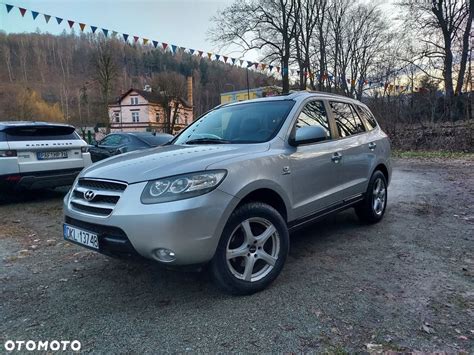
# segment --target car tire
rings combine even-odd
[[[365,223],[372,224],[379,222],[383,217],[386,209],[387,201],[387,180],[385,176],[381,171],[377,170],[373,174],[369,182],[367,190],[363,201],[358,205],[355,208],[356,213],[360,220]]]
[[[235,295],[246,295],[258,292],[269,286],[281,272],[289,251],[289,235],[287,226],[284,220],[277,210],[266,204],[257,202],[253,202],[238,207],[230,216],[224,228],[215,254],[210,265],[211,274],[216,284],[227,293]]]

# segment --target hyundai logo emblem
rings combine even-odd
[[[88,201],[92,201],[93,200],[95,196],[95,192],[91,190],[86,190],[88,191],[84,192],[84,199]]]

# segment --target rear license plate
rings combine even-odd
[[[98,250],[99,248],[98,235],[92,232],[87,231],[65,224],[63,226],[63,233],[64,239],[69,240],[94,249]]]
[[[37,156],[38,160],[44,160],[59,159],[63,159],[68,158],[68,152],[66,151],[51,151],[47,152],[37,152]]]

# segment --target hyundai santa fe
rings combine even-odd
[[[101,161],[82,171],[64,200],[65,221],[62,229],[65,239],[105,254],[116,256],[140,256],[170,265],[208,264],[214,280],[223,290],[233,294],[250,294],[266,288],[281,272],[289,251],[289,232],[330,213],[353,207],[361,221],[374,224],[382,219],[387,205],[387,189],[391,174],[389,141],[366,106],[360,102],[336,95],[303,92],[224,105],[201,116],[164,147],[128,153]]]

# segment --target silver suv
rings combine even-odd
[[[303,92],[283,96],[253,100],[221,106],[205,114],[188,127],[166,146],[109,158],[82,171],[64,201],[65,221],[63,231],[66,239],[103,253],[118,256],[137,255],[171,265],[209,264],[210,271],[218,285],[226,291],[235,294],[249,294],[265,289],[282,271],[289,249],[289,232],[330,213],[353,207],[362,221],[374,224],[383,218],[387,202],[387,188],[391,174],[389,141],[366,106],[357,101],[336,95]]]

